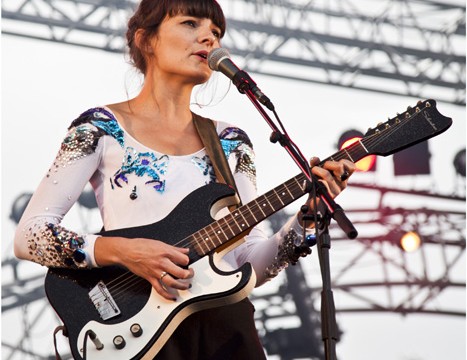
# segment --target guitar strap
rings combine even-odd
[[[212,163],[217,178],[219,182],[227,184],[237,192],[238,204],[234,208],[241,204],[238,197],[238,193],[234,179],[220,142],[213,120],[201,116],[194,113],[192,113],[194,124],[205,147],[207,155],[208,155]],[[229,208],[232,212],[232,207]]]

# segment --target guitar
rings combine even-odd
[[[185,291],[177,291],[177,301],[169,301],[159,296],[147,281],[118,266],[81,270],[49,268],[45,281],[45,289],[49,301],[65,325],[72,354],[75,359],[110,359],[114,360],[143,359],[152,359],[183,320],[192,313],[204,309],[236,302],[248,296],[255,284],[255,275],[249,262],[232,271],[222,271],[216,266],[223,252],[228,251],[255,225],[307,193],[307,182],[304,174],[299,174],[249,203],[242,206],[217,221],[212,219],[210,211],[224,207],[235,194],[231,188],[224,184],[214,183],[201,187],[190,194],[164,219],[154,224],[102,232],[104,236],[120,236],[130,238],[142,237],[161,240],[170,244],[190,248],[190,265],[194,270],[195,276],[192,280],[192,287]],[[438,113],[435,100],[424,100],[402,114],[368,130],[364,138],[321,162],[320,167],[328,160],[348,159],[355,162],[370,154],[386,156],[442,133],[451,126],[453,120]]]

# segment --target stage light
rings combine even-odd
[[[399,244],[402,250],[406,252],[413,252],[417,250],[421,245],[421,239],[418,233],[414,231],[409,231],[402,235],[400,239],[400,243]]]
[[[455,156],[453,163],[454,167],[455,167],[456,173],[464,177],[466,177],[466,149],[464,148],[465,149],[459,151]]]
[[[394,169],[394,173],[396,176],[411,175],[426,175],[430,174],[430,155],[428,147],[428,141],[423,141],[419,143],[401,151],[397,152],[393,155]]]
[[[363,133],[357,130],[351,130],[347,131],[343,133],[339,139],[338,144],[338,149],[341,150],[350,146],[363,138]],[[376,155],[368,155],[355,163],[358,171],[362,172],[375,171],[376,167]]]

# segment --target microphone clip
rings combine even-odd
[[[251,91],[257,100],[271,111],[275,110],[274,106],[270,99],[258,88],[257,85],[248,74],[248,73],[243,70],[239,70],[232,79],[232,83],[235,85],[240,93],[244,94],[248,91]]]

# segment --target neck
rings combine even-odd
[[[156,81],[154,76],[147,76],[143,87],[140,92],[135,98],[131,100],[130,106],[135,108],[147,114],[152,114],[153,118],[163,121],[171,122],[175,119],[179,124],[191,122],[191,118],[190,103],[193,84],[182,83],[173,79],[166,79],[159,77]]]

